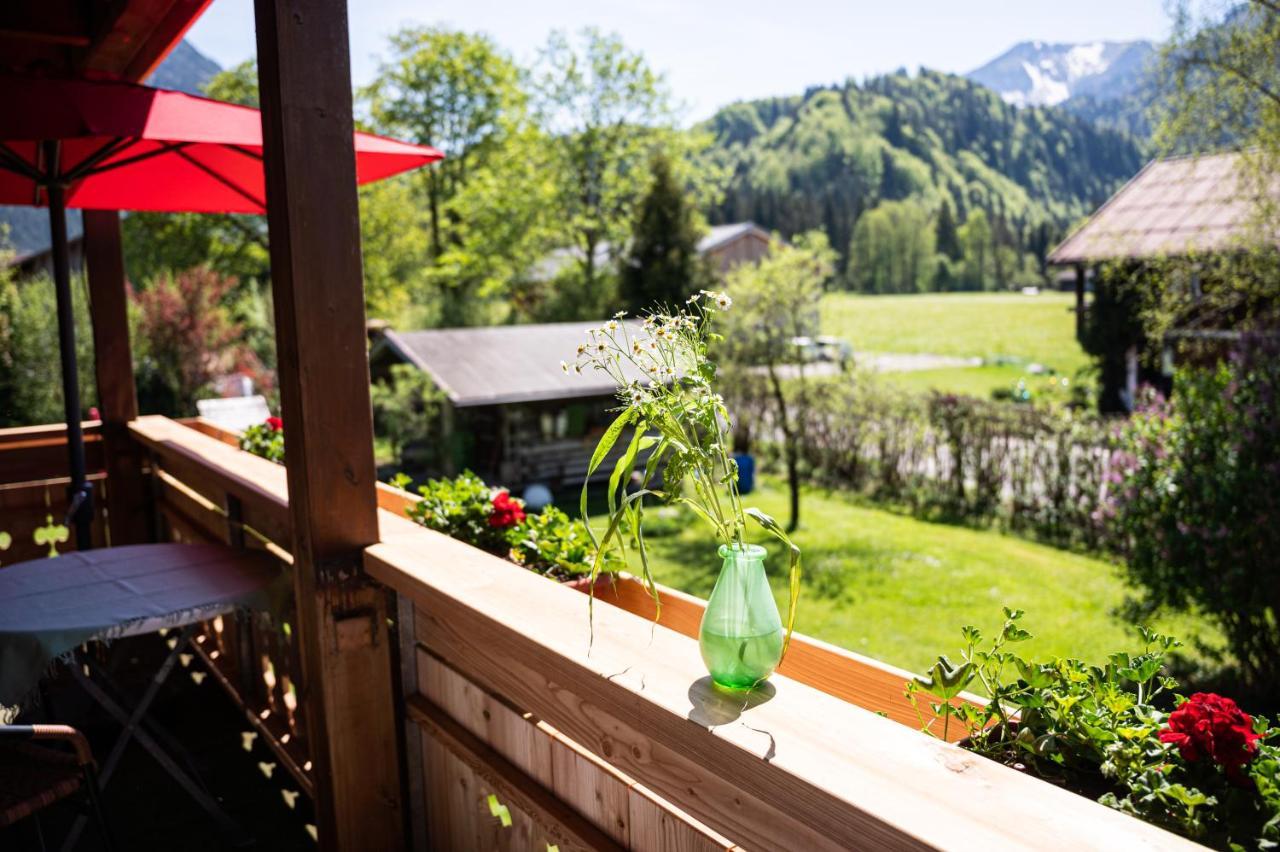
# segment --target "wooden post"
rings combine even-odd
[[[1086,265],[1078,262],[1075,266],[1076,326],[1076,334],[1077,340],[1082,339],[1084,331],[1085,311],[1085,299]]]
[[[96,380],[107,471],[106,500],[110,545],[118,546],[149,541],[149,491],[142,472],[143,456],[128,434],[128,423],[139,415],[132,361],[127,310],[127,294],[119,215],[117,211],[86,210],[83,214],[85,256],[94,344]]]
[[[345,0],[255,0],[271,266],[282,410],[287,436],[287,471],[303,681],[302,691],[314,767],[317,816],[321,849],[399,849],[403,844],[400,766],[385,588],[362,576],[362,549],[379,540],[355,168],[347,12]]]

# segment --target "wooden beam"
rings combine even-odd
[[[83,213],[85,256],[94,344],[96,378],[108,477],[105,497],[111,545],[116,546],[141,543],[148,540],[149,492],[142,469],[141,454],[128,433],[128,423],[139,416],[129,336],[127,293],[119,214],[115,211],[87,210]]]
[[[355,169],[347,10],[343,0],[255,0],[268,219],[282,411],[288,430],[287,476],[304,681],[301,693],[305,700],[315,768],[317,817],[321,849],[393,849],[403,847],[402,794],[386,591],[361,575],[360,551],[379,538]]]

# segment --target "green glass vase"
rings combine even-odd
[[[764,569],[765,548],[755,545],[733,548],[723,545],[718,550],[724,562],[701,622],[699,640],[702,657],[715,684],[732,689],[750,689],[769,677],[780,663],[784,642],[784,632],[779,613]]]

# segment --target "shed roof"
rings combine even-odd
[[[614,381],[601,371],[565,374],[560,365],[561,360],[572,361],[577,346],[584,341],[588,323],[563,323],[404,331],[386,331],[376,347],[386,345],[400,357],[425,371],[456,407],[466,407],[606,396],[617,390]],[[628,334],[635,335],[640,329],[640,321],[630,320],[623,322]],[[639,371],[634,371],[632,378],[641,379]]]
[[[1241,154],[1224,154],[1178,157],[1151,162],[1049,255],[1049,263],[1066,264],[1128,258],[1139,259],[1219,251],[1229,248],[1246,233],[1256,201],[1241,175]],[[1272,184],[1270,190],[1280,201],[1280,180]]]
[[[771,240],[770,234],[751,221],[712,226],[706,235],[701,238],[697,246],[699,252],[704,253],[718,248],[742,236],[753,233],[767,241]]]

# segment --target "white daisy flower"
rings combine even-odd
[[[715,298],[717,306],[722,310],[727,310],[732,304],[732,300],[726,293],[722,292],[717,294]]]
[[[567,362],[563,360],[561,360],[560,364],[563,372],[567,374],[569,371],[569,366]]]

